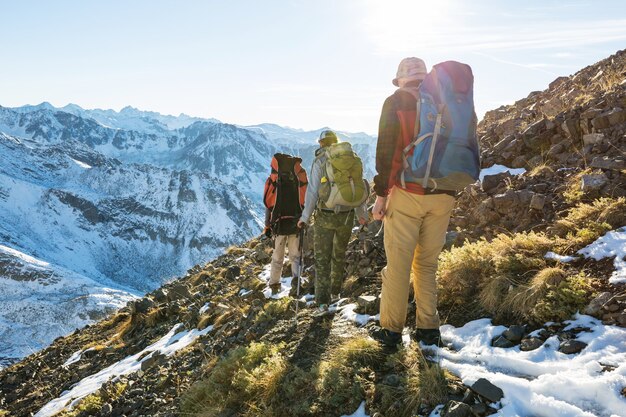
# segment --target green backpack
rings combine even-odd
[[[352,149],[351,143],[346,142],[342,142],[328,145],[318,157],[326,156],[326,161],[322,166],[322,175],[319,196],[319,203],[322,208],[339,210],[339,206],[352,207],[359,207],[369,196],[369,184],[363,178],[363,168],[362,161]]]

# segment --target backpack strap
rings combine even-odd
[[[443,112],[445,108],[444,106],[441,106],[438,112],[434,128],[433,137],[430,148],[428,161],[422,185],[425,188],[427,188],[429,178],[437,140],[441,129],[441,124]],[[436,189],[436,182],[435,187]]]
[[[405,175],[405,171],[409,168],[409,164],[407,156],[411,149],[429,137],[433,135],[432,133],[427,133],[419,137],[416,137],[416,139],[410,143],[404,148],[402,152],[403,164],[403,169],[401,173],[400,180],[402,188],[406,189]]]

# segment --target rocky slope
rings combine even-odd
[[[360,408],[372,416],[455,415],[622,415],[626,405],[626,271],[625,267],[626,203],[624,196],[624,161],[626,122],[622,117],[626,103],[626,51],[622,51],[518,102],[488,113],[480,125],[485,172],[482,186],[471,186],[461,194],[449,232],[448,245],[439,262],[440,314],[449,325],[441,327],[446,347],[439,349],[407,342],[397,353],[383,352],[366,334],[375,325],[381,270],[385,261],[379,223],[355,230],[347,255],[347,277],[335,315],[315,318],[303,299],[295,316],[295,300],[285,291],[280,298],[270,299],[264,285],[271,251],[270,242],[256,239],[229,250],[213,262],[192,268],[185,276],[129,304],[110,317],[61,339],[0,373],[0,408],[6,415],[129,416],[348,415]],[[313,274],[309,232],[305,276]],[[525,169],[517,175],[504,168],[499,174],[493,164]]]

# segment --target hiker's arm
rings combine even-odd
[[[386,99],[382,109],[379,125],[379,129],[376,153],[376,168],[377,174],[374,178],[374,191],[378,196],[387,197],[389,190],[390,177],[393,165],[393,161],[399,136],[399,120],[397,115],[394,96],[391,96]]]
[[[308,224],[311,216],[317,204],[319,193],[319,189],[321,182],[322,169],[321,168],[321,163],[316,159],[313,163],[311,169],[305,197],[304,209],[300,219],[301,222]]]

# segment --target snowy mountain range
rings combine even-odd
[[[242,242],[260,232],[262,215],[261,195],[271,156],[279,151],[303,156],[305,167],[310,165],[320,130],[305,131],[268,124],[245,127],[184,115],[168,116],[127,107],[118,112],[111,110],[86,110],[72,104],[59,109],[43,102],[39,105],[14,108],[0,107],[0,292],[0,360],[18,358],[49,343],[53,339],[95,319],[196,265],[210,260],[231,244]],[[362,133],[350,134],[339,132],[340,137],[353,143],[366,164],[366,175],[373,176],[375,138]]]

